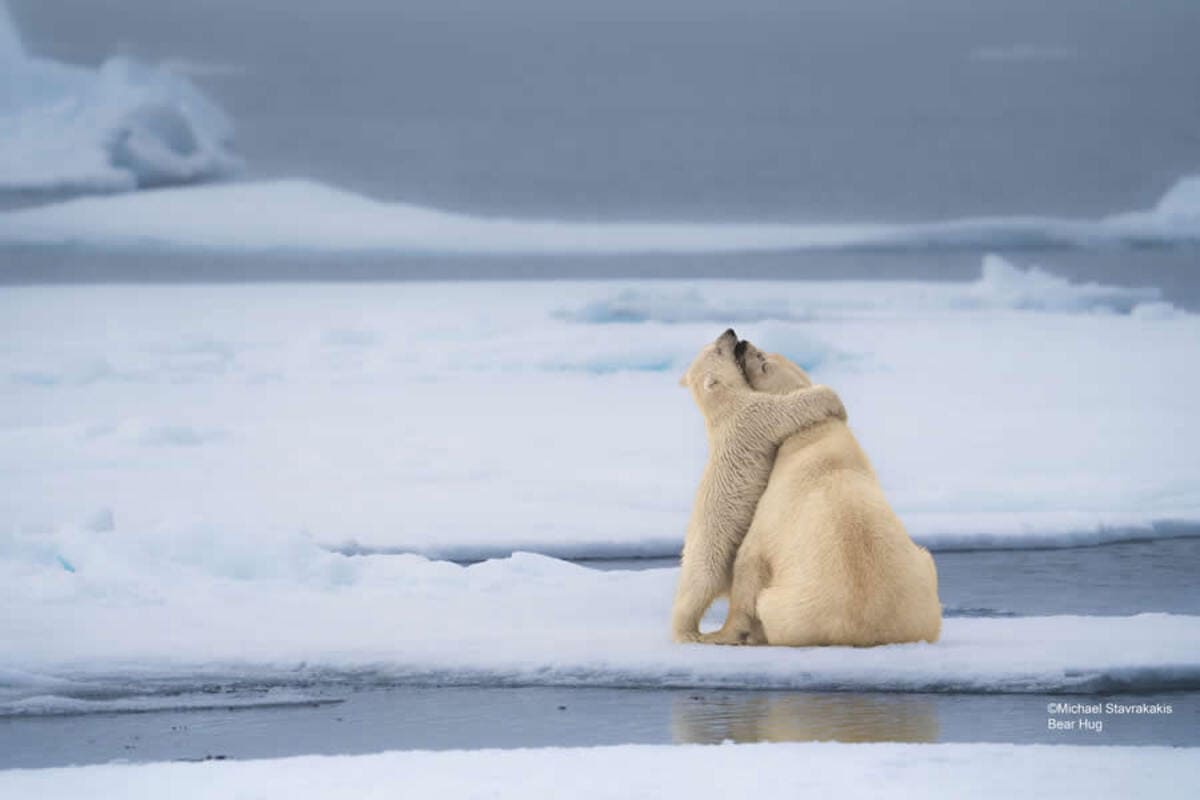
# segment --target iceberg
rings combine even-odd
[[[5,4],[0,3],[0,191],[48,193],[69,192],[111,192],[200,181],[236,173],[242,165],[231,149],[232,125],[227,115],[179,73],[123,57],[111,57],[96,70],[29,56],[25,51]]]

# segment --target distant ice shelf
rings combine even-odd
[[[97,247],[170,247],[246,251],[365,251],[438,253],[514,254],[720,253],[813,250],[867,250],[912,251],[955,249],[1034,249],[1194,245],[1200,242],[1200,175],[1181,178],[1152,209],[1083,220],[1033,216],[967,218],[907,224],[858,223],[830,224],[642,222],[582,222],[473,216],[408,204],[382,202],[303,179],[216,185],[103,198],[82,198],[0,215],[0,244],[73,244]]]

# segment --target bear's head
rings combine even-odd
[[[792,361],[777,353],[765,353],[748,341],[742,340],[737,343],[734,350],[735,360],[739,366],[747,383],[756,391],[778,394],[784,394],[801,389],[810,387],[814,384],[807,373]]]
[[[744,374],[735,357],[738,340],[733,330],[729,329],[703,348],[680,380],[680,385],[689,388],[695,401],[707,419],[711,419],[719,413],[733,389],[749,390]]]

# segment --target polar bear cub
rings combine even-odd
[[[831,419],[844,420],[845,411],[838,396],[827,387],[807,387],[788,395],[753,392],[735,358],[738,337],[730,329],[700,351],[680,383],[688,387],[704,416],[710,453],[697,493],[683,548],[680,577],[672,613],[672,632],[676,641],[698,641],[700,620],[712,601],[730,591],[734,560],[768,480],[778,444],[792,434]]]
[[[700,637],[702,641],[724,644],[821,645],[867,646],[938,639],[942,627],[936,568],[928,551],[914,544],[885,498],[872,467],[847,425],[839,419],[792,434],[779,448],[772,473],[735,561],[728,619],[720,630]],[[747,342],[738,342],[736,355],[750,384],[759,392],[788,392],[812,383],[800,368],[778,354],[765,354]]]

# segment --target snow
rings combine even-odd
[[[1034,216],[974,218],[911,224],[783,224],[651,222],[578,222],[475,217],[407,204],[381,202],[306,180],[282,180],[164,190],[149,194],[79,199],[13,212],[0,217],[0,242],[34,244],[74,243],[100,247],[163,246],[253,251],[389,251],[469,253],[696,253],[838,249],[1036,248],[1196,244],[1200,239],[1200,206],[1196,195],[1197,175],[1182,178],[1154,209],[1083,221]]]
[[[114,191],[195,181],[235,173],[241,165],[229,148],[233,128],[225,114],[180,73],[117,56],[107,60],[96,70],[28,56],[5,5],[0,1],[0,191]]]
[[[204,798],[218,796],[312,798],[336,797],[379,798],[401,795],[446,798],[516,798],[568,796],[582,798],[696,798],[754,797],[762,800],[816,796],[875,798],[883,791],[893,798],[959,797],[1002,798],[1025,796],[1086,799],[1112,797],[1190,798],[1200,778],[1200,762],[1195,749],[1156,747],[1095,747],[1064,745],[788,743],[784,744],[660,746],[634,745],[596,748],[384,753],[364,756],[306,757],[257,761],[96,766],[0,772],[0,794],[13,797],[66,798],[98,796],[117,798]]]
[[[726,326],[722,314],[739,309],[738,331],[767,348],[786,353],[840,392],[889,497],[916,539],[935,548],[1067,546],[1192,534],[1200,530],[1200,429],[1193,408],[1196,363],[1200,320],[1179,310],[1164,314],[1157,290],[1076,285],[991,258],[974,283],[697,283],[684,290],[669,282],[104,287],[10,288],[0,295],[0,464],[7,490],[0,494],[0,532],[53,538],[74,529],[171,538],[192,530],[235,532],[249,540],[304,532],[320,543],[352,552],[394,550],[473,560],[527,549],[559,557],[677,555],[705,453],[702,419],[676,380],[700,346]]]

